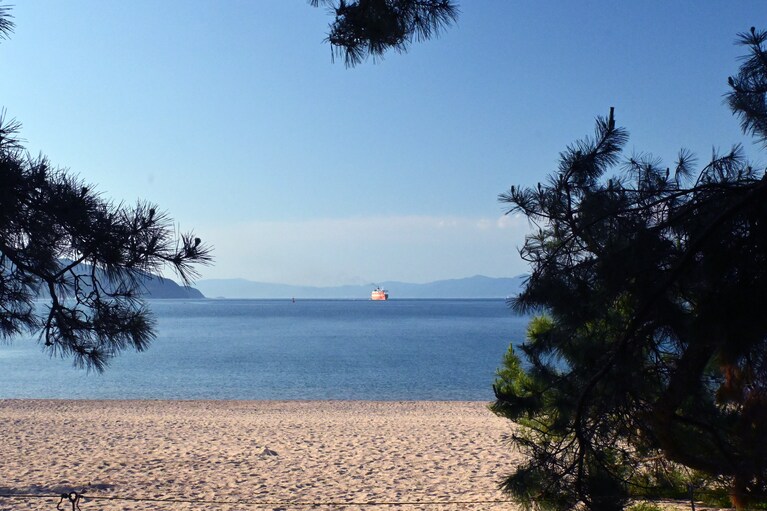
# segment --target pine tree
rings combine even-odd
[[[513,439],[528,460],[504,481],[504,488],[526,504],[565,510],[581,502],[591,509],[619,509],[625,506],[649,460],[659,457],[726,482],[738,507],[767,496],[767,327],[767,181],[764,170],[752,167],[738,145],[726,154],[717,155],[697,173],[693,156],[684,150],[671,168],[649,155],[626,157],[622,154],[629,133],[616,126],[612,110],[607,118],[598,118],[594,136],[575,143],[562,154],[559,168],[545,184],[532,188],[513,188],[499,197],[510,213],[521,212],[539,227],[527,240],[520,254],[533,268],[525,289],[512,303],[517,311],[538,313],[517,353],[511,349],[497,378],[495,412],[522,424]],[[737,76],[730,79],[729,104],[745,130],[763,143],[767,138],[767,34],[753,29],[739,38],[750,51]]]
[[[128,347],[143,351],[154,336],[154,325],[150,312],[140,298],[142,279],[167,267],[172,268],[186,285],[196,274],[194,265],[211,262],[210,249],[191,233],[176,235],[172,221],[152,204],[140,203],[132,208],[108,202],[91,186],[74,177],[69,171],[53,167],[46,157],[28,155],[18,138],[19,123],[0,112],[0,339],[7,341],[25,332],[38,333],[41,343],[48,353],[72,357],[76,366],[103,370],[111,357]],[[9,36],[14,27],[8,7],[0,5],[0,39]],[[38,302],[42,297],[48,302],[45,307]]]
[[[335,19],[330,25],[326,41],[331,44],[333,57],[343,57],[346,67],[352,67],[360,63],[370,56],[380,58],[390,49],[402,53],[406,52],[411,42],[430,39],[456,20],[458,13],[457,5],[452,0],[355,0],[310,0],[310,4],[316,7],[322,4],[330,7]]]

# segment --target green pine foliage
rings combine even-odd
[[[494,411],[521,424],[512,440],[527,458],[504,482],[503,487],[529,508],[568,509],[581,504],[590,509],[623,509],[632,494],[652,494],[652,486],[663,482],[647,473],[649,464],[659,458],[726,485],[736,507],[764,502],[767,491],[767,327],[767,181],[764,170],[753,167],[738,145],[696,170],[695,157],[683,150],[672,167],[649,155],[624,155],[628,132],[616,126],[612,110],[607,118],[597,118],[595,134],[571,145],[562,154],[558,170],[536,188],[513,188],[499,197],[511,213],[522,213],[538,227],[527,239],[521,255],[532,267],[531,277],[512,307],[521,312],[545,312],[531,322],[525,343],[507,354],[496,382]],[[745,130],[763,143],[767,140],[767,34],[753,29],[739,38],[749,51],[737,77],[732,78],[728,101]]]

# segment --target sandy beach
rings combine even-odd
[[[513,425],[487,411],[487,402],[245,401],[92,401],[0,400],[0,494],[25,494],[30,498],[0,498],[0,509],[54,509],[62,492],[83,491],[85,498],[79,503],[82,510],[148,510],[321,509],[486,510],[514,509],[513,504],[493,502],[507,499],[497,488],[501,476],[508,474],[517,456],[503,439]]]

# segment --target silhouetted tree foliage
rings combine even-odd
[[[310,0],[310,4],[316,7],[321,4],[329,6],[335,18],[329,26],[329,31],[326,41],[331,44],[333,57],[343,57],[346,67],[352,67],[369,57],[381,58],[387,50],[392,49],[401,53],[406,51],[411,42],[426,40],[436,35],[456,20],[459,9],[454,1],[448,0]]]
[[[591,509],[622,509],[648,460],[657,456],[712,476],[728,485],[737,507],[767,496],[767,208],[767,181],[764,170],[752,168],[738,145],[725,154],[714,154],[710,162],[697,172],[692,154],[682,150],[671,169],[649,155],[624,156],[622,151],[629,134],[615,125],[612,109],[608,118],[597,118],[595,135],[569,146],[562,154],[558,171],[536,188],[512,188],[499,199],[509,205],[508,213],[521,212],[538,227],[520,252],[532,266],[532,272],[524,290],[511,304],[517,311],[538,313],[517,353],[510,349],[496,380],[494,411],[522,424],[512,438],[527,459],[502,485],[526,505],[555,509],[573,508],[579,501]],[[753,29],[738,38],[750,51],[736,77],[730,79],[729,104],[745,130],[763,143],[767,140],[767,34]]]
[[[48,353],[72,357],[76,366],[103,370],[110,357],[127,348],[144,350],[154,335],[151,315],[140,298],[141,280],[167,266],[173,268],[185,285],[196,275],[193,264],[210,262],[210,249],[191,233],[176,235],[172,221],[150,204],[140,203],[133,208],[112,204],[66,170],[53,168],[45,156],[32,157],[25,151],[17,136],[20,125],[0,111],[0,339],[7,341],[24,332],[40,332],[40,340]],[[0,6],[0,35],[7,36],[13,28],[7,6]],[[46,299],[47,306],[35,301],[40,298]]]
[[[14,24],[11,18],[10,10],[9,6],[0,5],[0,39],[6,39],[14,29]]]

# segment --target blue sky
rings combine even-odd
[[[615,106],[617,122],[632,133],[627,152],[650,152],[670,163],[681,147],[693,150],[704,162],[713,150],[741,141],[757,160],[759,152],[723,104],[727,76],[735,74],[744,49],[734,45],[735,35],[753,25],[767,29],[766,1],[525,2],[510,0],[461,1],[459,23],[435,39],[352,69],[331,61],[330,47],[322,42],[330,16],[302,0],[194,1],[23,0],[12,7],[17,27],[12,39],[0,42],[0,105],[23,124],[22,135],[32,153],[45,152],[54,163],[70,169],[116,202],[132,203],[141,198],[160,204],[184,231],[192,229],[215,247],[216,265],[202,269],[203,278],[241,277],[260,281],[318,285],[356,284],[394,280],[421,282],[474,275],[512,276],[528,270],[516,252],[529,228],[525,219],[504,217],[496,196],[512,185],[533,185],[556,169],[558,154],[570,143],[592,132],[594,118]]]

